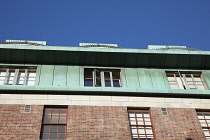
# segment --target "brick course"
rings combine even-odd
[[[205,140],[205,137],[203,132],[199,121],[196,113],[195,109],[185,108],[167,108],[168,114],[169,115],[162,115],[161,110],[160,108],[151,108],[150,110],[152,119],[153,127],[156,138],[156,140]]]
[[[69,106],[68,110],[69,114],[68,121],[67,127],[68,125],[68,130],[67,139],[72,140],[129,140],[131,139],[128,118],[127,109],[126,107],[96,106]]]
[[[26,105],[7,105],[3,104],[5,105],[0,105],[0,140],[38,140],[39,138],[41,128],[42,116],[43,110],[43,106],[41,105],[32,105],[31,108],[31,113],[23,113],[24,111],[24,106]]]

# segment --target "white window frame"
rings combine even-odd
[[[27,81],[28,81],[29,78],[33,78],[35,79],[36,78],[36,74],[35,76],[31,77],[33,76],[28,76],[28,74],[32,73],[32,72],[29,71],[31,70],[35,71],[34,73],[33,71],[33,73],[37,74],[36,73],[36,68],[22,68],[18,69],[14,67],[15,68],[11,67],[13,68],[0,68],[0,72],[1,73],[1,72],[5,72],[6,74],[3,76],[0,75],[0,78],[5,79],[0,81],[4,81],[3,84],[4,85],[28,85]],[[17,82],[18,78],[23,78],[23,84],[21,84]],[[10,78],[12,77],[15,79],[11,80],[12,82],[13,83],[9,83],[8,79]],[[14,76],[11,76],[9,75],[11,71],[14,71]],[[18,75],[22,72],[19,71],[24,71],[25,75],[24,73],[24,76]],[[35,84],[35,80],[34,80],[34,84]]]
[[[200,82],[203,84],[201,84],[203,87],[202,91],[203,90],[207,90],[206,82],[205,82],[201,72],[197,72],[185,71],[168,71],[167,70],[166,75],[168,79],[170,87],[171,85],[175,85],[179,88],[176,89],[183,89],[200,90],[202,89],[198,89],[198,85],[195,80],[195,75],[194,77],[195,74],[201,75],[199,77],[201,80]],[[185,76],[187,75],[188,75],[192,76],[190,77],[192,80],[193,84],[190,84],[196,87],[194,88],[190,88],[190,85],[188,80],[187,82],[187,78],[190,78]],[[173,74],[173,76],[175,80],[176,81],[170,81],[169,78],[170,77],[172,77],[168,75],[171,74]],[[170,84],[170,82],[175,82],[177,84]],[[197,75],[196,78],[198,78],[198,77]],[[181,80],[178,80],[179,79]]]
[[[93,87],[114,87],[114,80],[119,80],[119,87],[122,87],[121,75],[121,71],[118,69],[91,69],[92,71],[92,78],[86,78],[83,80],[92,79],[93,83]],[[105,72],[109,72],[110,80],[111,86],[106,86],[105,83],[105,79],[106,81],[105,77],[105,73],[104,75]],[[119,72],[119,79],[113,79],[113,75],[112,73],[114,72]],[[99,76],[98,78],[97,72],[99,72]],[[100,84],[96,82],[99,80],[100,82]]]

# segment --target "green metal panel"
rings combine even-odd
[[[191,69],[201,67],[202,63],[199,62],[202,62],[202,56],[200,55],[195,55],[192,57],[190,57],[189,68],[193,68]]]
[[[80,52],[76,52],[72,51],[74,52],[68,52],[68,57],[67,61],[68,59],[68,64],[73,65],[77,65],[75,64],[80,65]]]
[[[166,75],[166,71],[164,70],[160,70],[160,73],[162,73],[162,77],[164,81],[165,85],[165,86],[167,89],[171,89]]]
[[[65,64],[63,65],[68,64],[68,52],[61,51],[57,51],[55,54],[55,59],[54,60],[55,64]]]
[[[42,51],[42,63],[45,64],[54,64],[54,51]]]
[[[82,65],[79,69],[79,85],[80,87],[84,87],[84,67]]]
[[[125,69],[126,68],[121,68],[121,81],[122,87],[128,87],[127,84],[126,76]]]
[[[140,68],[142,69],[137,69],[138,75],[139,75],[139,79],[141,87],[142,88],[154,88],[151,77],[150,73],[150,69],[144,69]]]
[[[53,86],[66,86],[67,84],[67,66],[55,66],[54,71]]]
[[[52,86],[54,73],[54,65],[42,65],[41,69],[40,82],[39,81],[40,84],[38,85],[45,86]]]
[[[104,66],[108,66],[109,58],[109,53],[98,52],[97,54],[96,52],[96,65],[101,66],[99,65]]]
[[[150,67],[160,67],[161,65],[162,59],[162,55],[160,54],[149,54],[149,61],[147,65]]]
[[[95,65],[96,61],[96,53],[95,52],[93,53],[94,52],[90,53],[81,52],[81,55],[85,57],[83,57],[83,63],[84,61],[83,65]]]
[[[23,63],[24,61],[24,50],[20,50],[16,49],[18,50],[12,50],[11,54],[12,60],[13,61],[15,61],[15,63]]]
[[[175,68],[177,64],[177,59],[178,55],[176,54],[174,54],[170,55],[172,54],[168,55],[170,54],[165,54],[165,61],[166,59],[165,64],[165,68]]]
[[[178,69],[179,67],[183,67],[188,68],[189,67],[190,57],[189,55],[178,55],[177,64]]]
[[[150,69],[150,73],[152,80],[154,88],[166,89],[166,87],[162,73],[162,70],[158,69]]]
[[[118,53],[110,53],[108,58],[109,60],[109,65],[112,64],[110,65],[114,64],[116,66],[122,66],[123,65],[122,61],[123,63],[124,54]]]
[[[80,79],[80,67],[78,66],[68,66],[67,77],[67,86],[70,87],[79,87]]]
[[[137,58],[138,54],[134,54],[128,53],[129,54],[125,54],[125,58],[124,61],[125,59],[124,64],[126,66],[134,66],[134,68],[137,64]]]
[[[204,61],[205,63],[205,68],[208,69],[210,68],[210,56],[208,56],[210,55],[206,56]]]
[[[142,54],[138,54],[137,59],[137,66],[142,67],[147,67],[149,62],[149,56],[150,55],[146,54],[140,53]]]
[[[203,70],[202,73],[202,75],[206,83],[208,89],[210,89],[210,70]]]
[[[30,64],[30,63],[35,64],[38,62],[37,59],[38,61],[37,56],[38,56],[37,51],[33,50],[35,51],[29,50],[25,50],[25,54],[24,58],[25,56],[24,62]]]
[[[139,79],[137,73],[137,69],[133,68],[125,68],[125,71],[127,83],[128,88],[139,88],[140,86]]]
[[[40,83],[40,77],[41,73],[42,65],[38,65],[37,67],[36,74],[35,85],[39,85]]]
[[[5,49],[1,49],[0,52],[0,59],[1,63],[11,63],[11,57],[12,59],[11,50]]]

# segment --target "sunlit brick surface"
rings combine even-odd
[[[196,113],[195,109],[185,108],[167,108],[168,114],[169,115],[162,115],[161,110],[160,108],[151,108],[150,111],[151,114],[153,127],[155,136],[156,136],[156,140],[205,140],[205,137],[203,132],[199,121]]]
[[[69,106],[68,109],[69,109],[68,124],[67,123],[68,131],[67,138],[70,140],[130,140],[131,138],[130,134],[128,116],[126,107],[121,107],[89,106]]]
[[[0,105],[0,140],[25,140],[38,140],[39,138],[41,128],[42,116],[43,110],[43,106],[37,105],[32,105],[31,108],[31,112],[29,113],[24,113],[24,106],[26,105]]]

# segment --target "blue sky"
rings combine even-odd
[[[2,42],[7,39],[47,41],[47,45],[58,46],[76,46],[80,43],[98,43],[117,44],[121,47],[128,48],[146,49],[148,45],[184,45],[190,48],[194,48],[204,50],[210,50],[210,0],[0,0],[0,41]]]

